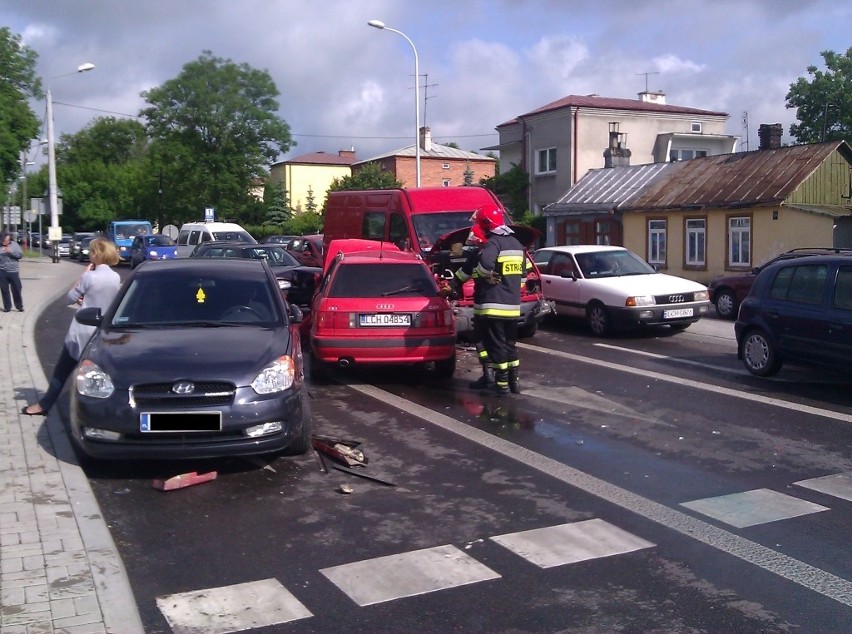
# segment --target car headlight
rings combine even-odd
[[[630,307],[651,306],[656,305],[655,301],[654,296],[650,295],[644,296],[634,296],[628,297],[624,305]]]
[[[296,364],[292,357],[286,355],[279,358],[260,372],[250,386],[259,394],[271,394],[289,389],[294,384],[296,376]]]
[[[96,364],[90,360],[84,360],[78,367],[76,373],[76,388],[79,394],[95,398],[105,399],[112,395],[114,391],[114,386],[110,376],[105,372]]]
[[[702,291],[698,291],[694,293],[694,301],[705,301],[709,300],[709,292],[706,290]]]
[[[157,254],[158,255],[156,250],[150,250],[148,254],[150,258],[155,259],[157,258]]]

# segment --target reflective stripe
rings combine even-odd
[[[496,305],[488,305],[481,307],[474,307],[474,315],[477,316],[507,318],[517,318],[521,316],[520,308],[516,306],[504,307],[496,307]]]

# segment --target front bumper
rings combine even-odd
[[[302,388],[289,390],[271,397],[258,396],[251,388],[237,388],[233,402],[227,405],[185,408],[174,407],[165,411],[222,412],[222,430],[218,432],[140,432],[140,416],[142,409],[130,405],[127,391],[118,391],[106,400],[82,396],[72,389],[71,408],[71,430],[74,442],[86,455],[100,459],[199,459],[241,455],[254,455],[284,450],[300,437],[304,425],[310,425],[310,414],[305,400],[308,396]],[[269,422],[282,422],[281,431],[254,438],[245,435],[244,429]],[[91,439],[83,432],[89,427],[120,433],[118,440]],[[163,408],[145,407],[146,412],[164,411]]]
[[[709,312],[710,301],[704,302],[693,302],[685,304],[665,305],[625,308],[609,308],[613,326],[616,329],[624,330],[663,325],[687,325],[696,322]],[[679,310],[692,309],[692,315],[676,317],[667,317],[667,311]]]

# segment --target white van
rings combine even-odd
[[[188,257],[198,244],[214,240],[221,241],[253,243],[258,243],[247,231],[238,224],[226,222],[208,222],[200,221],[183,224],[180,229],[177,241],[177,258],[183,258]]]

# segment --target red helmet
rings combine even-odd
[[[477,226],[479,226],[484,233],[486,235],[495,228],[505,224],[504,213],[499,209],[492,206],[482,206],[475,211],[472,218]]]
[[[478,245],[483,243],[487,241],[487,236],[481,227],[476,223],[471,229],[471,231],[467,239],[468,244]]]

